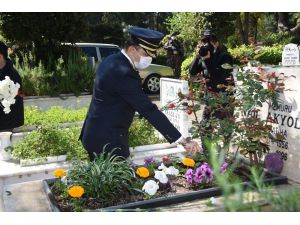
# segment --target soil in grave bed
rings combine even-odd
[[[155,197],[168,197],[175,196],[179,194],[184,194],[189,192],[202,190],[210,188],[217,187],[215,183],[191,185],[187,182],[185,177],[179,176],[169,180],[171,185],[165,185],[164,187],[160,186],[160,190]],[[114,193],[113,197],[111,198],[109,202],[105,202],[92,198],[86,199],[88,198],[83,198],[82,209],[85,210],[93,210],[130,203],[146,200],[143,193],[136,192],[134,195],[130,194],[122,194]],[[74,208],[72,208],[72,199],[69,197],[63,197],[62,193],[57,192],[53,188],[53,184],[50,184],[50,188],[52,192],[56,202],[56,204],[61,211],[74,211]],[[248,176],[250,173],[248,168],[244,167],[239,167],[235,169],[234,173],[242,182],[246,182],[250,180]],[[273,176],[265,172],[264,178],[270,178]]]

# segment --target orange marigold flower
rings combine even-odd
[[[145,167],[140,167],[136,170],[136,174],[143,178],[145,178],[149,177],[150,173],[148,169]]]
[[[64,177],[66,175],[66,171],[63,169],[57,169],[53,171],[53,175],[58,178]]]
[[[194,167],[195,163],[195,161],[193,159],[189,158],[184,158],[183,160],[183,164],[186,166],[190,167]]]
[[[68,193],[71,197],[76,198],[80,198],[84,193],[85,192],[83,187],[81,186],[73,186],[68,189]]]

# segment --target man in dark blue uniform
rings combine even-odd
[[[132,122],[136,111],[150,122],[170,143],[175,142],[181,143],[193,152],[199,151],[199,146],[194,142],[187,143],[186,139],[180,133],[169,121],[165,115],[151,102],[147,95],[143,92],[141,79],[138,70],[143,69],[149,66],[164,35],[161,33],[153,30],[141,28],[132,28],[128,30],[130,37],[126,42],[125,47],[120,53],[111,55],[104,60],[98,68],[94,84],[92,100],[82,130],[80,137],[84,147],[88,152],[91,160],[93,160],[96,154],[102,153],[104,149],[110,151],[114,149],[114,155],[122,156],[126,158],[130,155],[128,143],[128,130]]]

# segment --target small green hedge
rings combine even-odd
[[[36,60],[30,51],[14,59],[16,69],[22,78],[23,88],[23,93],[27,96],[40,96],[45,95],[56,96],[63,94],[74,93],[76,96],[83,92],[91,92],[95,75],[95,70],[89,62],[87,58],[80,55],[79,53],[70,51],[66,59],[60,58],[54,63],[52,62],[53,58],[49,57],[49,65],[55,64],[54,68],[48,68],[40,61],[37,65],[35,62]]]
[[[253,59],[258,61],[262,63],[263,64],[267,64],[278,65],[282,60],[282,54],[284,46],[282,45],[275,45],[271,47],[269,46],[263,46],[253,58]]]
[[[25,112],[24,110],[25,118],[25,126],[39,125],[56,124],[66,123],[79,122],[84,121],[87,111],[87,107],[86,107],[79,109],[65,109],[61,106],[54,106],[52,107],[46,111],[42,111],[40,110],[36,107],[25,107]]]
[[[87,154],[78,138],[82,127],[59,128],[59,124],[70,122],[78,122],[83,121],[86,115],[87,108],[84,108],[76,110],[67,110],[62,107],[55,106],[44,112],[42,112],[35,107],[25,107],[25,125],[43,125],[38,129],[33,131],[26,135],[24,139],[13,147],[13,156],[18,159],[30,159],[67,154],[67,158],[70,160],[77,159],[87,159]],[[155,128],[146,120],[136,116],[129,130],[129,146],[134,147],[142,145],[156,144],[166,142],[166,140],[159,138],[155,132]]]
[[[256,49],[252,46],[247,46],[243,45],[236,48],[231,49],[227,49],[232,56],[234,60],[234,64],[238,64],[238,65],[242,64],[242,61],[246,59],[249,60],[253,60],[258,61],[262,64],[266,64],[277,65],[281,62],[282,54],[284,46],[282,45],[264,46],[260,47],[262,48]]]
[[[81,127],[73,127],[62,129],[57,126],[44,126],[39,129],[31,132],[25,136],[23,140],[13,146],[12,154],[14,158],[19,159],[30,159],[41,158],[51,156],[63,155],[66,154],[68,160],[73,160],[77,159],[84,160],[88,158],[87,152],[84,149],[81,143],[78,139],[81,129]]]
[[[241,64],[241,61],[246,59],[250,60],[251,59],[255,56],[255,48],[252,46],[241,45],[241,46],[235,48],[229,49],[228,50],[228,51],[231,55],[233,58],[233,63],[238,65]]]

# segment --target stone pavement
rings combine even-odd
[[[42,183],[41,179],[37,181],[32,181],[23,183],[4,186],[3,195],[3,211],[8,212],[47,212],[51,211],[50,205],[47,199],[47,197],[43,189]]]

